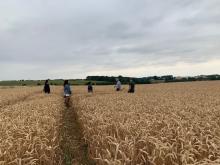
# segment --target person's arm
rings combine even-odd
[[[123,88],[122,87],[122,85],[120,81],[119,83],[119,89]]]
[[[66,84],[64,87],[64,90],[63,90],[65,94],[66,90]]]
[[[46,86],[44,84],[43,92],[45,92],[46,88]]]
[[[70,94],[72,94],[71,87],[69,85],[69,90]]]

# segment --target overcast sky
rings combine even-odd
[[[0,0],[0,80],[21,79],[72,78],[84,78],[89,75],[119,75],[140,77],[144,76],[172,74],[181,76],[205,74],[220,74],[220,0],[82,0],[78,1],[74,0]]]

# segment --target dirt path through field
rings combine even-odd
[[[94,162],[89,159],[88,154],[88,147],[85,143],[82,138],[83,137],[82,132],[81,126],[78,120],[77,114],[75,110],[73,105],[71,103],[70,107],[65,107],[62,116],[62,122],[60,135],[62,139],[61,142],[61,149],[64,153],[63,157],[64,159],[63,164],[68,165],[94,165]]]

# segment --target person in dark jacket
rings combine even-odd
[[[45,82],[44,88],[44,92],[48,94],[50,94],[50,88],[49,81],[47,79]]]
[[[92,82],[89,82],[88,85],[88,93],[93,93],[93,89]]]
[[[134,93],[135,91],[135,84],[133,80],[130,80],[129,84],[129,88],[128,93]]]

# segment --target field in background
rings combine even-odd
[[[41,93],[41,87],[30,87],[0,88],[0,164],[94,164],[159,164],[171,165],[178,164],[220,164],[220,81],[210,82],[176,83],[168,84],[138,85],[135,94],[128,94],[126,85],[121,92],[115,92],[113,86],[95,86],[94,94],[88,94],[85,86],[74,86],[73,90],[72,103],[70,108],[66,108],[63,103],[62,92],[62,87],[52,87],[52,95],[46,95]]]
[[[3,86],[1,87],[8,86],[39,86],[44,85],[45,81],[46,80],[19,80],[17,81],[14,80],[10,81],[0,81],[0,87]],[[69,80],[69,83],[72,85],[86,85],[91,81],[86,80],[82,80],[81,79],[77,80]],[[50,85],[55,85],[59,86],[63,85],[64,80],[59,79],[57,80],[51,80],[49,81]],[[101,81],[92,81],[93,84],[100,85],[107,85],[112,84],[111,82]]]

